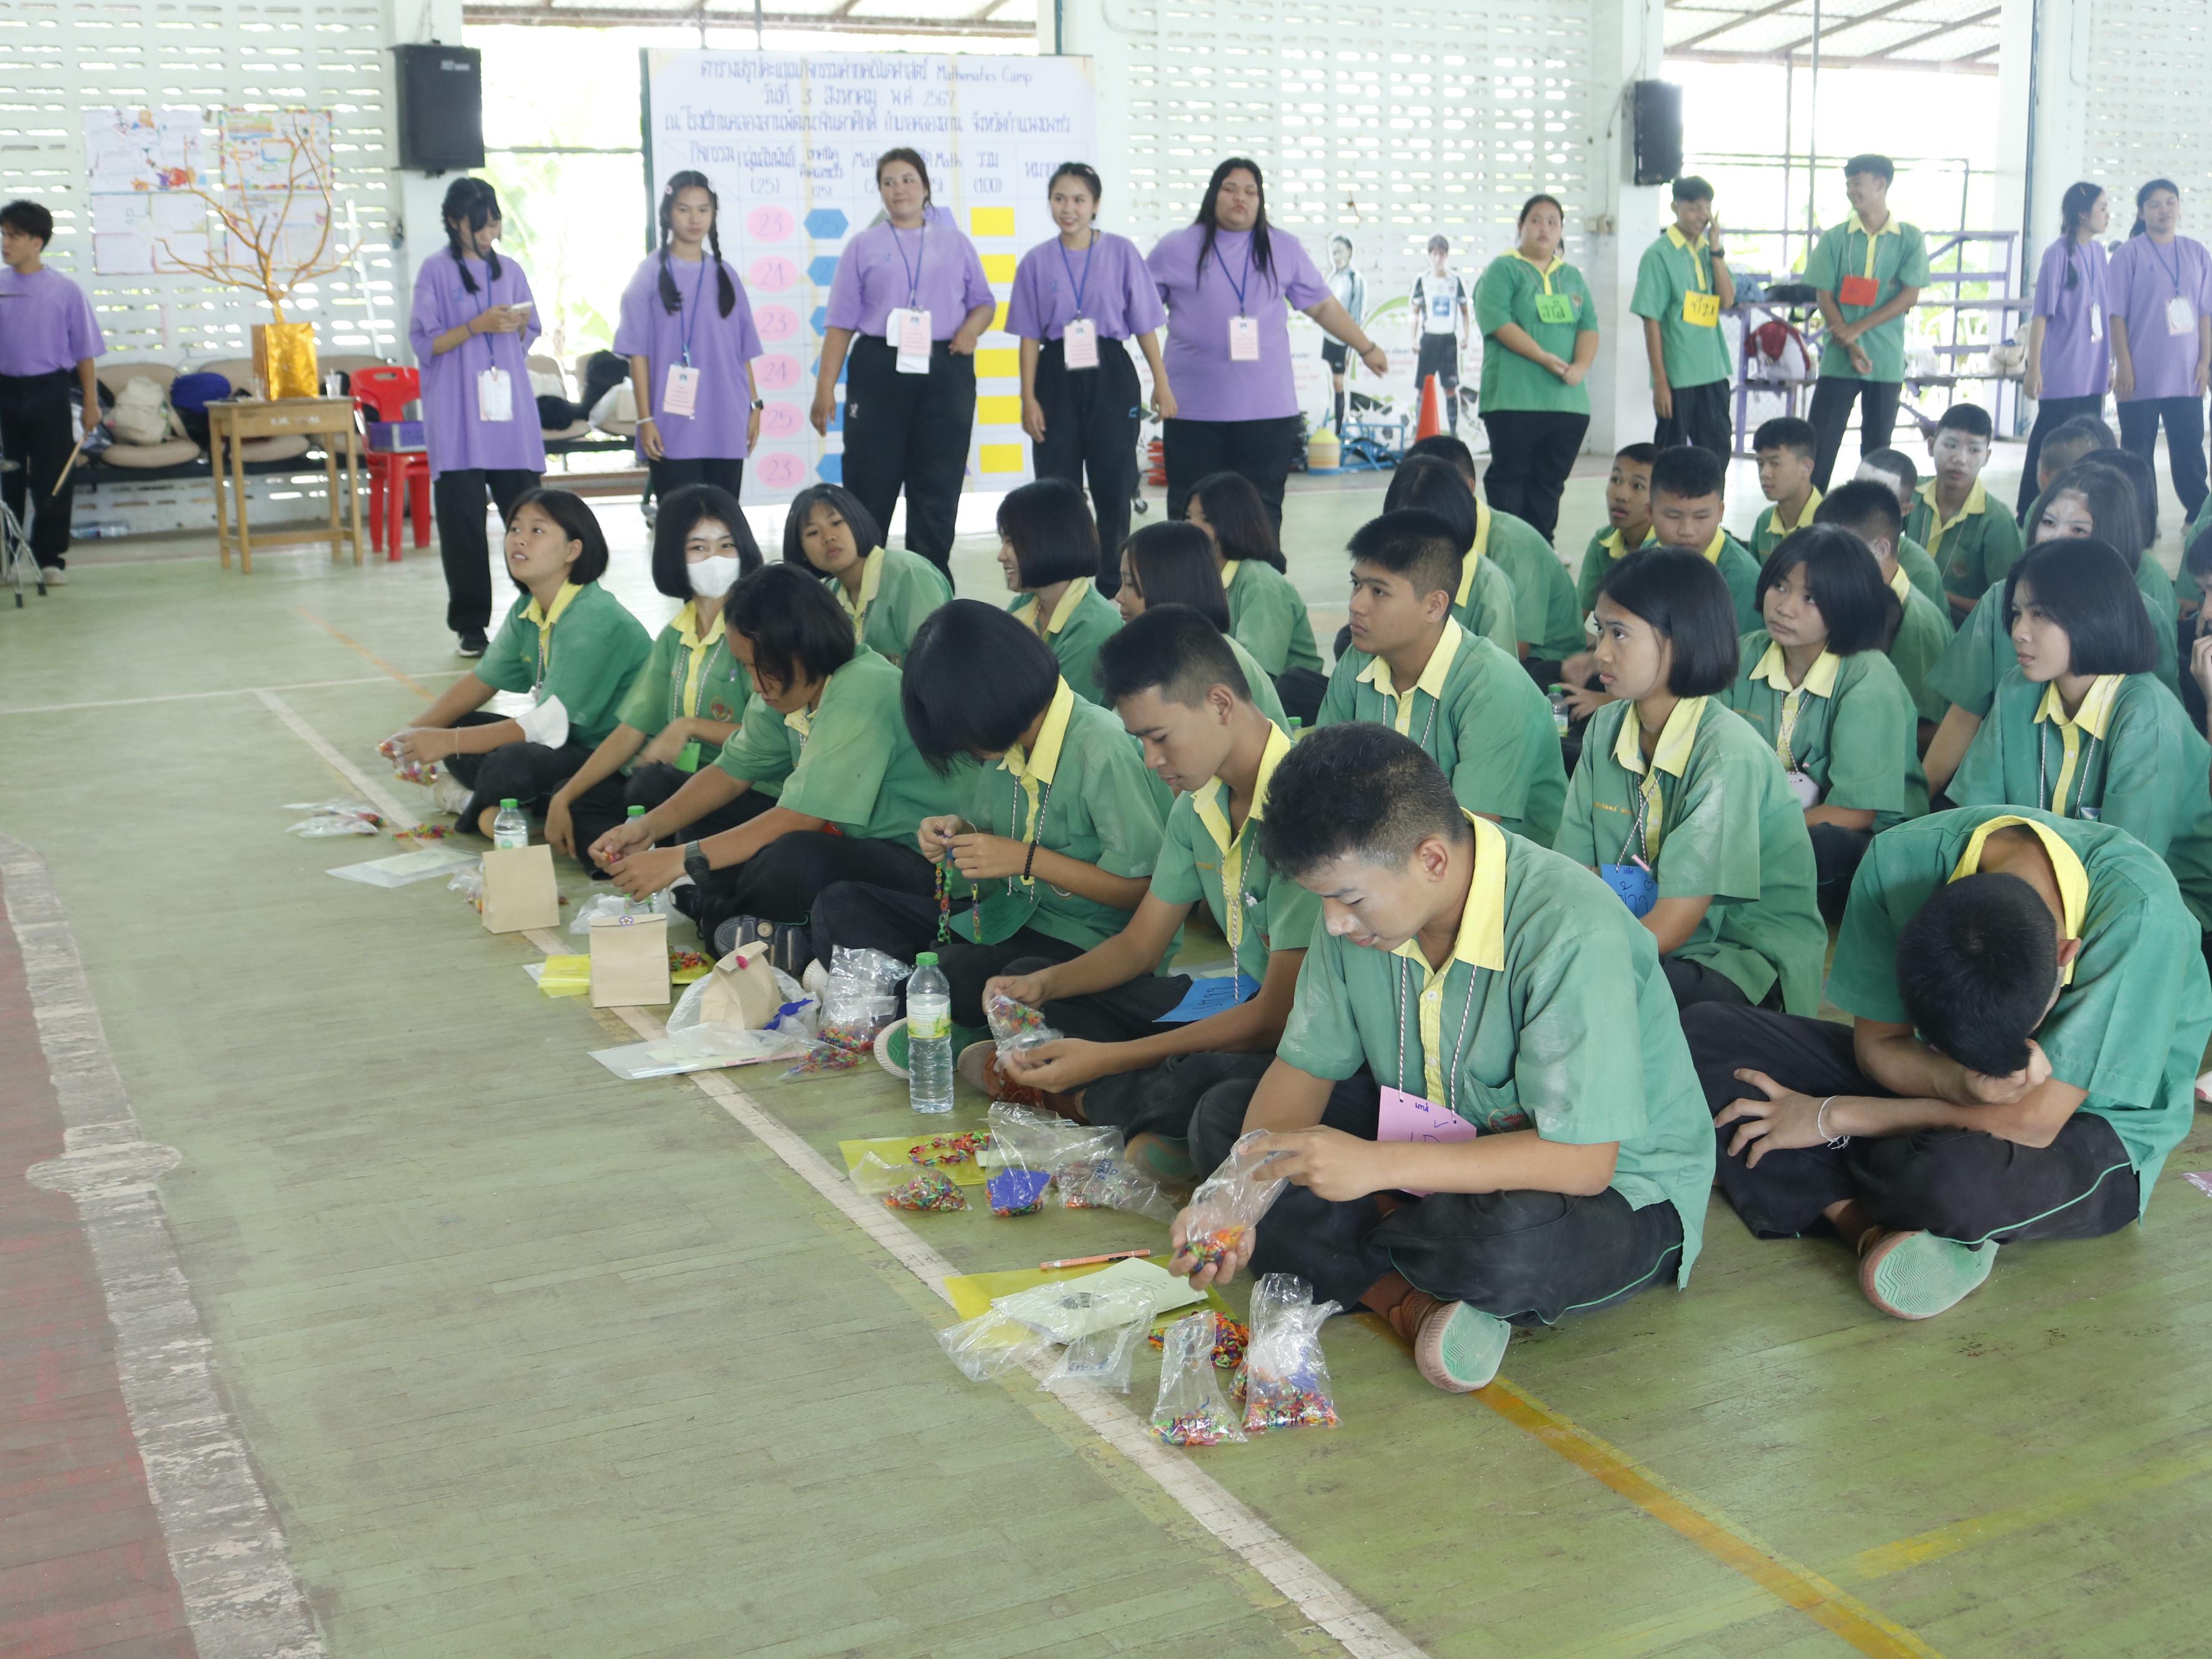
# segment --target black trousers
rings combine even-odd
[[[974,357],[952,354],[946,341],[934,343],[927,375],[898,374],[896,350],[882,337],[855,336],[848,361],[842,480],[888,533],[891,514],[903,489],[907,505],[905,546],[947,570],[974,424],[976,393]]]
[[[0,453],[21,466],[0,475],[0,496],[26,529],[35,561],[40,567],[65,568],[73,501],[75,468],[70,468],[68,479],[56,493],[79,433],[69,394],[76,377],[69,370],[30,376],[0,375]]]
[[[933,868],[910,840],[890,841],[833,834],[826,831],[796,831],[776,838],[742,865],[714,872],[699,883],[691,914],[709,948],[721,922],[737,916],[752,916],[779,923],[805,923],[822,893],[840,882],[864,882],[908,894],[933,895]]]
[[[1293,668],[1272,678],[1286,716],[1299,719],[1310,726],[1314,723],[1328,684],[1326,676],[1312,669]]]
[[[1047,339],[1041,347],[1035,379],[1036,395],[1045,416],[1045,438],[1033,447],[1036,477],[1058,478],[1088,488],[1100,538],[1099,592],[1111,598],[1120,586],[1119,550],[1129,533],[1132,500],[1138,483],[1137,441],[1141,420],[1137,412],[1141,393],[1134,367],[1122,340],[1102,337],[1098,342],[1099,364],[1096,369],[1068,370],[1062,342]]]
[[[1293,416],[1244,421],[1206,421],[1177,418],[1163,422],[1163,447],[1168,483],[1167,514],[1171,520],[1182,517],[1193,485],[1215,471],[1233,471],[1249,479],[1258,490],[1274,525],[1279,532],[1285,483],[1293,459],[1301,417]]]
[[[671,493],[690,485],[708,484],[721,488],[735,498],[740,495],[745,461],[742,458],[693,458],[647,460],[654,500],[665,502]]]
[[[1825,376],[1815,381],[1808,418],[1815,430],[1817,444],[1814,475],[1814,486],[1825,492],[1840,453],[1844,431],[1855,404],[1861,411],[1861,455],[1890,446],[1901,397],[1901,383]]]
[[[2138,1218],[2140,1190],[2124,1148],[2106,1119],[2077,1111],[2048,1148],[2030,1148],[1971,1129],[1937,1128],[1852,1141],[1840,1151],[1821,1146],[1768,1153],[1755,1168],[1728,1152],[1735,1125],[1718,1129],[1718,1182],[1747,1227],[1761,1238],[1794,1237],[1818,1229],[1829,1206],[1856,1198],[1873,1222],[1889,1230],[1923,1231],[1966,1243],[2093,1238],[2116,1231]],[[1757,1090],[1734,1076],[1738,1068],[1757,1069],[1791,1090],[1815,1096],[1888,1096],[1856,1066],[1850,1026],[1769,1011],[1707,1006],[1685,1011],[1682,1023],[1711,1110],[1717,1115],[1735,1099],[1757,1097]]]
[[[1673,1283],[1683,1244],[1680,1217],[1669,1202],[1633,1210],[1617,1190],[1587,1197],[1528,1190],[1407,1198],[1388,1211],[1375,1194],[1336,1204],[1294,1184],[1286,1188],[1259,1225],[1251,1273],[1293,1273],[1314,1284],[1316,1300],[1334,1299],[1350,1309],[1385,1274],[1395,1270],[1418,1289],[1446,1301],[1462,1301],[1517,1325],[1554,1324],[1565,1315],[1611,1305],[1650,1286]],[[1191,1124],[1191,1155],[1197,1168],[1211,1171],[1226,1157],[1241,1128],[1256,1081],[1233,1080],[1207,1091]],[[1322,1116],[1324,1125],[1370,1140],[1376,1137],[1380,1089],[1364,1072],[1335,1086]]]
[[[2038,402],[2036,416],[2028,435],[2021,478],[2015,507],[2015,519],[2026,514],[2039,495],[2038,465],[2041,448],[2048,433],[2075,416],[2100,416],[2104,402],[2104,393],[2070,398],[2046,398]]]
[[[986,1024],[981,999],[988,979],[1015,971],[1013,963],[1027,962],[1024,972],[1081,955],[1081,949],[1026,927],[996,944],[981,944],[963,935],[957,912],[951,939],[938,941],[939,914],[934,896],[845,880],[824,889],[815,902],[811,920],[814,957],[827,964],[835,946],[878,950],[902,962],[912,962],[918,952],[934,951],[949,983],[951,1018],[957,1024],[977,1029]],[[898,993],[903,1010],[904,987]]]
[[[1457,434],[1460,410],[1460,362],[1458,340],[1455,333],[1433,334],[1424,332],[1419,344],[1415,376],[1416,408],[1425,395],[1426,382],[1431,374],[1437,378],[1442,404],[1452,434]]]
[[[1661,957],[1662,969],[1680,1009],[1710,1002],[1741,1006],[1749,1005],[1746,994],[1731,978],[1705,964],[1667,955]]]
[[[487,808],[496,809],[503,799],[514,799],[524,811],[541,817],[550,796],[571,778],[592,752],[592,745],[574,738],[558,748],[526,741],[514,742],[482,754],[459,754],[441,763],[473,793],[459,818],[464,833],[477,833],[480,813]],[[578,802],[573,814],[580,822],[587,812],[601,818],[620,819],[623,780],[617,775],[603,781]],[[505,718],[475,710],[461,716],[455,727],[495,724]]]
[[[1872,830],[1856,830],[1832,824],[1811,826],[1809,831],[1816,864],[1816,899],[1822,915],[1833,921],[1840,919],[1850,884],[1873,838]]]
[[[1688,445],[1705,448],[1725,458],[1732,456],[1734,433],[1730,382],[1723,380],[1691,386],[1672,388],[1673,416],[1656,421],[1654,441],[1660,448]]]
[[[1586,415],[1558,411],[1486,410],[1480,416],[1490,439],[1492,459],[1484,479],[1486,499],[1494,511],[1513,514],[1534,526],[1548,543],[1554,538],[1561,495],[1589,422]]]
[[[438,526],[441,556],[448,591],[447,628],[457,633],[488,630],[493,614],[493,588],[484,509],[487,489],[504,525],[520,495],[540,483],[540,475],[521,469],[466,469],[440,473],[433,482],[433,502]]]
[[[2186,520],[2193,520],[2208,494],[2203,399],[2199,396],[2118,403],[2121,447],[2150,462],[2154,459],[2158,428],[2164,423],[2172,478]]]
[[[626,781],[618,776],[608,781],[620,787],[594,789],[571,806],[571,820],[577,846],[583,850],[626,819],[629,807],[641,806],[649,813],[674,796],[693,775],[667,763],[654,763],[635,768]],[[680,844],[737,828],[775,805],[774,799],[754,789],[748,789],[731,802],[697,820],[661,845]]]

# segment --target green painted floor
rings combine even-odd
[[[615,1083],[585,1052],[631,1035],[578,1002],[541,999],[521,972],[534,947],[489,934],[441,882],[380,892],[325,876],[377,844],[289,839],[283,804],[347,792],[257,687],[380,780],[371,745],[396,726],[453,672],[435,556],[334,568],[317,549],[260,553],[252,579],[221,574],[204,547],[119,543],[86,549],[70,588],[0,617],[1,828],[49,860],[144,1135],[185,1155],[160,1189],[236,1411],[336,1656],[1338,1652],[1337,1642],[1051,1395],[961,1379],[932,1340],[951,1316],[934,1295],[690,1082]],[[1755,1244],[1718,1201],[1693,1286],[1516,1341],[1499,1389],[1458,1401],[1429,1392],[1378,1328],[1340,1320],[1327,1336],[1344,1426],[1192,1455],[1206,1474],[1411,1643],[1437,1656],[2171,1655],[2201,1651],[2212,1597],[2205,1479],[2212,1474],[2212,1204],[2180,1178],[2212,1161],[2204,1132],[2173,1158],[2145,1227],[2112,1240],[2008,1253],[1987,1288],[1945,1319],[1911,1327],[1872,1315],[1837,1248]],[[1001,1223],[978,1212],[915,1218],[913,1231],[964,1271],[1162,1241],[1141,1219],[1090,1212]],[[815,1149],[910,1122],[900,1088],[874,1073],[804,1083],[730,1076]],[[1343,537],[1380,499],[1358,480],[1296,495],[1286,538],[1324,641],[1337,624]],[[634,507],[601,503],[617,550],[616,590],[657,624]],[[1561,541],[1577,549],[1596,520],[1599,482],[1572,484]],[[988,592],[980,539],[957,562],[963,592]],[[1146,1358],[1132,1405],[1148,1410],[1157,1363]]]

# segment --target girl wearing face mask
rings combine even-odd
[[[2203,243],[2176,232],[2181,211],[2179,188],[2171,179],[2154,179],[2136,192],[2137,217],[2129,239],[2111,258],[2107,287],[2113,358],[2112,385],[2117,397],[2123,447],[2152,460],[2160,425],[2165,426],[2174,487],[2186,517],[2193,519],[2208,497],[2203,404],[2212,372],[2212,255]]]
[[[999,561],[1007,589],[1017,595],[1007,609],[1047,645],[1060,665],[1062,676],[1078,696],[1097,704],[1103,700],[1093,671],[1098,649],[1122,622],[1115,603],[1097,592],[1094,580],[1099,560],[1095,525],[1079,489],[1061,479],[1041,479],[1019,487],[1002,498],[996,519],[1000,541]]]
[[[819,573],[854,622],[856,641],[898,665],[923,620],[952,597],[950,580],[939,567],[916,552],[884,547],[883,532],[869,510],[848,489],[825,483],[806,487],[793,500],[786,516],[782,562]]]
[[[684,603],[659,635],[618,711],[617,725],[567,782],[556,791],[546,811],[546,840],[563,854],[582,855],[635,805],[652,811],[675,793],[739,726],[753,693],[750,676],[726,645],[720,601],[739,578],[761,566],[763,557],[735,497],[714,485],[692,485],[675,490],[663,502],[655,524],[651,570],[658,591]],[[773,788],[747,793],[702,819],[709,834],[742,823],[772,803]]]
[[[2100,416],[2111,377],[2111,349],[2106,321],[2107,258],[2100,237],[2110,222],[2108,193],[2095,184],[2082,180],[2069,186],[2063,197],[2061,234],[2045,250],[2036,279],[2023,391],[2038,405],[2027,444],[2015,513],[2024,517],[2035,496],[2038,461],[2046,434],[2075,416]]]
[[[1486,337],[1480,398],[1481,417],[1491,438],[1492,459],[1484,483],[1492,509],[1514,514],[1534,527],[1548,542],[1554,538],[1561,493],[1589,423],[1590,407],[1585,379],[1599,349],[1598,323],[1594,301],[1579,271],[1562,258],[1563,210],[1556,198],[1542,193],[1528,198],[1520,215],[1518,246],[1492,261],[1478,284],[1474,300],[1476,324]]]
[[[1998,684],[1993,705],[1952,782],[1949,795],[1960,806],[2019,805],[2124,829],[2166,861],[2201,928],[2212,923],[2212,750],[2173,696],[2148,672],[2155,657],[2154,635],[2124,560],[2101,541],[2039,544],[2014,568],[2006,586],[2010,643],[2016,660]]]

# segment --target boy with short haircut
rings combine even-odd
[[[0,209],[0,451],[19,464],[0,477],[0,497],[25,527],[42,582],[65,585],[75,474],[74,451],[101,421],[94,361],[106,350],[104,337],[89,301],[77,283],[43,262],[55,228],[51,212],[39,203],[18,199]],[[73,380],[81,395],[82,409],[73,420],[69,398]]]
[[[1759,573],[1759,562],[1722,527],[1727,461],[1711,452],[1686,447],[1662,449],[1652,466],[1650,488],[1652,525],[1659,544],[1697,551],[1717,567],[1729,588],[1741,632],[1750,632],[1763,625],[1755,599]]]
[[[1859,478],[1838,486],[1819,504],[1814,521],[1833,525],[1855,533],[1874,555],[1885,582],[1900,602],[1899,621],[1885,650],[1911,697],[1919,721],[1917,748],[1923,752],[1949,706],[1947,698],[1929,685],[1927,678],[1953,637],[1950,622],[1932,599],[1911,584],[1895,556],[1902,522],[1894,493],[1883,483]]]
[[[1258,844],[1273,775],[1291,750],[1290,739],[1251,702],[1249,685],[1221,634],[1204,616],[1179,605],[1147,609],[1102,646],[1097,663],[1105,698],[1141,745],[1146,764],[1176,793],[1146,895],[1117,936],[1068,962],[1018,961],[986,985],[1038,1009],[1064,1036],[1000,1065],[989,1043],[963,1053],[963,1073],[1000,1098],[1045,1105],[1075,1120],[1123,1128],[1134,1161],[1164,1179],[1188,1179],[1192,1172],[1185,1145],[1191,1114],[1204,1091],[1230,1077],[1259,1078],[1280,1036],[1319,907],[1309,893],[1273,873]],[[1206,1017],[1174,1017],[1194,990],[1190,976],[1158,973],[1194,904],[1201,901],[1231,947],[1234,1000]]]
[[[1244,1270],[1297,1273],[1322,1297],[1380,1313],[1410,1343],[1421,1376],[1446,1391],[1469,1392],[1495,1377],[1514,1324],[1547,1324],[1686,1276],[1698,1253],[1712,1166],[1712,1137],[1652,939],[1595,876],[1460,808],[1433,761],[1387,728],[1359,722],[1310,733],[1278,770],[1261,842],[1273,868],[1320,897],[1322,912],[1276,1060],[1256,1082],[1240,1079],[1208,1091],[1192,1123],[1192,1155],[1200,1168],[1215,1168],[1244,1131],[1265,1131],[1266,1172],[1291,1183],[1258,1225],[1200,1266],[1188,1212],[1173,1224],[1174,1267],[1201,1289]],[[1458,1142],[1381,1138],[1398,1120],[1397,1091],[1455,1114],[1482,1133]]]
[[[1733,450],[1733,423],[1729,404],[1729,351],[1719,325],[1720,313],[1735,304],[1735,289],[1712,207],[1713,187],[1700,177],[1685,176],[1674,180],[1672,205],[1674,219],[1641,257],[1630,310],[1643,320],[1658,447],[1692,444],[1728,457]]]
[[[1403,510],[1384,514],[1364,526],[1352,538],[1351,648],[1339,659],[1316,719],[1316,728],[1357,720],[1386,725],[1413,740],[1444,771],[1461,805],[1547,847],[1555,835],[1567,783],[1548,699],[1519,665],[1488,641],[1468,634],[1450,615],[1459,571],[1449,526],[1428,512]]]
[[[1954,404],[1941,417],[1931,447],[1936,475],[1920,486],[1905,531],[1927,550],[1940,570],[1954,617],[1963,617],[1990,586],[2002,580],[2022,551],[2019,527],[2008,514],[1990,509],[1986,489],[1979,479],[1990,455],[1994,428],[1987,411],[1970,404]]]
[[[1863,455],[1854,479],[1875,482],[1887,489],[1898,502],[1901,524],[1917,505],[1918,471],[1911,459],[1899,450],[1886,447]],[[1900,531],[1896,549],[1897,562],[1916,589],[1927,596],[1951,628],[1956,626],[1936,563],[1919,542]]]
[[[1466,443],[1453,435],[1437,434],[1410,445],[1406,457],[1432,456],[1453,466],[1467,486],[1475,506],[1477,558],[1490,558],[1510,579],[1514,590],[1516,635],[1524,648],[1524,663],[1542,684],[1551,684],[1547,675],[1560,659],[1581,648],[1583,609],[1577,608],[1573,582],[1553,548],[1536,529],[1516,515],[1491,508],[1479,489],[1475,461]]]
[[[1409,302],[1417,362],[1414,380],[1417,401],[1423,394],[1429,378],[1436,375],[1451,434],[1456,434],[1460,413],[1460,361],[1468,345],[1473,313],[1466,285],[1449,268],[1449,242],[1443,235],[1432,234],[1426,246],[1430,267],[1413,280]]]
[[[1941,1314],[1984,1281],[2001,1243],[2104,1237],[2141,1218],[2164,1159],[2193,1125],[2193,1081],[2212,1026],[2212,997],[2197,926],[2163,861],[2118,828],[2022,808],[1981,807],[1942,811],[1878,836],[1856,875],[1836,948],[1828,994],[1856,1019],[1854,1028],[1753,1009],[1699,1006],[1682,1018],[1721,1139],[1720,1182],[1747,1226],[1759,1237],[1797,1237],[1826,1222],[1860,1256],[1860,1285],[1875,1308],[1903,1319]]]
[[[1761,511],[1754,525],[1752,551],[1762,565],[1783,537],[1811,522],[1823,495],[1812,483],[1817,436],[1809,422],[1794,416],[1778,416],[1762,422],[1754,434],[1753,445],[1760,489],[1771,505]]]
[[[1931,276],[1922,231],[1896,218],[1886,202],[1894,168],[1887,156],[1863,153],[1843,164],[1851,215],[1824,233],[1807,262],[1803,279],[1814,288],[1827,332],[1808,415],[1819,437],[1814,482],[1825,489],[1830,483],[1853,404],[1861,408],[1862,454],[1889,445],[1900,399],[1904,368],[1904,320]]]
[[[1594,533],[1583,554],[1577,586],[1577,611],[1584,619],[1593,616],[1598,588],[1612,563],[1650,544],[1654,537],[1650,521],[1650,489],[1651,468],[1660,452],[1655,444],[1632,444],[1617,452],[1606,489],[1609,528]],[[1571,716],[1580,722],[1612,698],[1595,684],[1595,667],[1584,634],[1583,643],[1561,661],[1559,684],[1564,685]]]

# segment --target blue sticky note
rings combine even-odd
[[[994,1211],[1018,1214],[1027,1211],[1038,1201],[1052,1177],[1049,1172],[1020,1169],[1006,1169],[989,1176],[986,1183],[988,1203]]]
[[[1226,1011],[1245,1001],[1259,989],[1257,981],[1240,972],[1233,976],[1194,977],[1185,997],[1173,1008],[1158,1017],[1158,1023],[1191,1023]]]
[[[1651,911],[1658,896],[1655,873],[1640,863],[1602,864],[1598,867],[1600,875],[1631,909],[1632,915],[1640,920]]]

